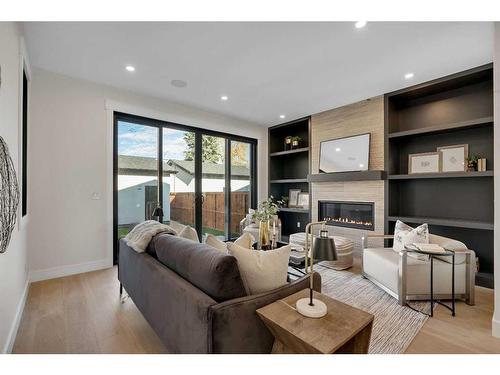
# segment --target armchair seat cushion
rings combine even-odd
[[[363,254],[363,269],[366,274],[395,293],[398,293],[398,272],[401,255],[397,253],[391,248],[365,248]],[[430,261],[407,257],[407,295],[428,295],[430,292]],[[451,264],[440,259],[434,258],[434,292],[436,295],[441,294],[451,294],[451,275],[452,269]],[[466,290],[466,264],[464,262],[455,265],[455,294],[465,294]]]

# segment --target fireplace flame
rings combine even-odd
[[[373,227],[373,223],[370,221],[359,221],[355,220],[345,217],[331,218],[333,217],[326,217],[322,220],[329,222],[345,223],[346,224],[356,225],[368,227]]]

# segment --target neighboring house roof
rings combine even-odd
[[[222,178],[225,174],[225,165],[219,163],[203,162],[202,173],[203,173],[203,177],[210,178],[209,176],[214,176],[214,178]],[[172,167],[178,166],[190,174],[194,176],[194,161],[172,159],[167,161],[168,165]],[[248,168],[244,166],[234,166],[234,164],[231,168],[231,173],[233,178],[238,177],[244,177],[248,178],[250,174]]]
[[[157,173],[158,163],[156,158],[124,155],[118,155],[118,174],[123,175],[132,175],[155,176]],[[171,159],[163,161],[163,167],[164,175],[171,174],[175,174],[187,183],[193,178],[195,173],[194,168],[194,161],[179,160]],[[203,171],[203,178],[207,178],[220,179],[224,178],[225,172],[225,168],[224,164],[220,164],[208,162],[204,162],[202,167]],[[244,166],[231,166],[232,179],[248,179],[250,175],[249,169]]]
[[[118,155],[118,173],[121,175],[132,175],[153,176],[157,175],[158,166],[158,162],[156,158],[122,155]],[[173,174],[177,172],[170,168],[168,163],[165,160],[163,163],[163,168],[164,174]]]

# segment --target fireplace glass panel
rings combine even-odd
[[[371,202],[362,203],[356,202],[345,202],[323,201],[319,201],[319,219],[327,221],[327,225],[346,227],[368,230],[374,230],[374,204]]]

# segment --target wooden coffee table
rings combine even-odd
[[[257,310],[257,314],[264,322],[275,338],[272,353],[311,353],[315,354],[342,353],[355,353],[359,354],[368,353],[369,344],[374,316],[368,313],[316,292],[314,297],[324,302],[328,308],[328,314],[322,318],[317,319],[304,317],[295,310],[296,301],[309,295],[309,290],[305,289],[301,291]]]

